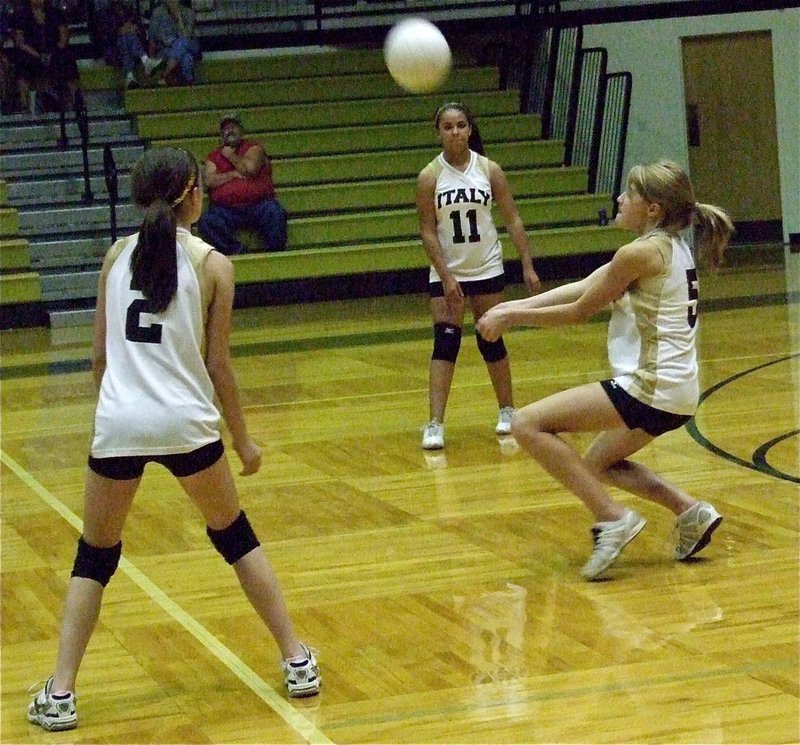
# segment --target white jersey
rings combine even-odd
[[[682,238],[655,231],[642,237],[656,240],[664,262],[664,270],[659,275],[639,281],[637,287],[612,304],[612,315],[608,330],[608,354],[614,378],[623,389],[636,399],[659,410],[682,415],[692,415],[696,410],[699,398],[699,390],[696,345],[698,283],[695,265],[690,249]]]
[[[456,279],[470,281],[488,279],[503,274],[502,250],[491,212],[493,203],[488,161],[486,157],[470,151],[469,164],[463,172],[450,165],[441,153],[429,165],[436,175],[435,202],[438,236],[445,263]],[[430,282],[442,281],[432,266],[430,272]]]
[[[149,313],[142,292],[131,288],[130,258],[139,234],[119,240],[108,253],[104,266],[106,273],[106,369],[103,376],[95,418],[95,432],[91,452],[94,457],[108,457],[186,453],[218,440],[220,415],[214,403],[214,388],[204,363],[207,295],[203,280],[203,263],[213,248],[180,227],[177,238],[178,290],[164,313]]]

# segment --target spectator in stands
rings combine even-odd
[[[0,10],[0,113],[5,114],[13,113],[17,109],[16,94],[16,82],[13,62],[10,54],[12,50],[6,49],[5,44],[10,37],[6,5],[1,5]]]
[[[79,90],[79,75],[75,57],[69,46],[69,27],[67,19],[61,10],[47,0],[26,0],[14,17],[12,30],[16,51],[16,66],[19,94],[23,106],[28,107],[33,114],[36,110],[36,92],[55,99],[56,107],[64,107],[74,100]]]
[[[157,59],[165,56],[167,61],[163,76],[163,80],[171,84],[192,84],[195,80],[195,67],[201,56],[200,46],[195,33],[195,15],[193,9],[184,5],[178,0],[163,0],[163,4],[158,6],[153,12],[149,26],[150,56]]]
[[[129,0],[112,0],[95,8],[95,29],[93,33],[93,42],[97,50],[106,63],[120,69],[123,75],[125,88],[139,87],[137,72],[141,70],[149,76],[164,60],[150,58],[145,49],[146,34],[143,30],[138,11]]]
[[[219,251],[227,255],[241,253],[242,246],[235,234],[238,229],[247,227],[255,230],[264,238],[267,251],[279,251],[285,249],[287,238],[287,216],[283,206],[276,200],[270,160],[261,145],[244,138],[242,125],[237,113],[224,114],[220,121],[221,145],[206,157],[204,178],[210,201],[209,209],[200,217],[198,226],[202,237]]]

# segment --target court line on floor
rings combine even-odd
[[[172,599],[129,560],[122,556],[118,567],[148,596],[171,617],[202,644],[208,651],[216,657],[295,731],[309,743],[332,744],[331,740],[308,719],[300,713],[270,686],[253,670]],[[83,525],[81,519],[3,450],[0,448],[0,460],[29,488],[35,493],[52,509],[81,534]]]
[[[728,461],[749,469],[754,470],[772,477],[800,484],[800,477],[796,475],[782,472],[759,459],[758,455],[762,450],[764,445],[757,448],[750,462],[720,447],[700,431],[696,414],[685,426],[692,439],[710,452]],[[742,378],[774,365],[798,358],[800,354],[790,354],[741,371],[726,378],[702,392],[699,399],[697,413],[701,410],[704,404],[713,394],[734,382]],[[797,432],[793,430],[787,433],[783,433],[769,441],[773,443],[782,439],[795,436]]]
[[[298,352],[320,351],[431,339],[432,330],[428,324],[421,324],[402,329],[390,329],[378,331],[351,331],[339,334],[326,334],[296,338],[281,338],[256,342],[231,343],[231,353],[234,358]],[[7,366],[0,365],[0,380],[21,378],[39,375],[60,375],[87,371],[92,368],[89,358],[75,358],[67,360]],[[769,307],[799,301],[782,293],[719,299],[705,300],[701,310],[705,313],[756,307]],[[590,319],[590,323],[602,323],[608,320],[607,312],[603,312]],[[465,321],[462,332],[467,335],[471,334],[475,324]],[[510,333],[530,332],[536,329],[529,327],[509,329]]]

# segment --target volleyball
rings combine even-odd
[[[407,18],[396,23],[387,34],[384,45],[384,57],[386,65],[392,77],[399,86],[412,93],[423,93],[433,91],[440,87],[447,77],[451,66],[451,52],[447,41],[441,31],[431,22],[421,18]]]

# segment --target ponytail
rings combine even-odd
[[[144,218],[140,228],[138,242],[132,254],[130,262],[132,275],[133,287],[141,292],[153,304],[153,312],[160,313],[166,310],[177,289],[177,262],[176,239],[177,223],[174,211],[163,199],[156,199],[144,210]]]
[[[728,214],[720,208],[710,204],[696,203],[694,211],[693,222],[696,228],[696,239],[699,259],[712,269],[716,269],[721,265],[724,253],[730,238],[734,231],[734,226]]]
[[[152,312],[160,313],[166,310],[177,290],[178,282],[176,235],[177,231],[177,220],[176,213],[192,189],[198,184],[199,170],[196,160],[186,151],[173,148],[149,149],[136,163],[131,173],[133,199],[143,212],[143,219],[140,228],[137,242],[130,259],[133,287],[140,292],[151,302]]]
[[[663,213],[658,227],[670,232],[679,232],[693,225],[697,228],[696,237],[698,256],[701,262],[712,269],[719,268],[729,240],[734,231],[734,226],[728,214],[722,208],[709,204],[702,204],[695,201],[694,190],[688,175],[677,163],[666,160],[651,164],[635,166],[630,170],[627,181],[627,188],[643,197],[646,201],[659,204]]]

